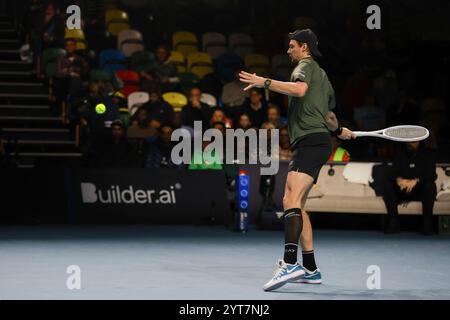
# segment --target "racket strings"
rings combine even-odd
[[[421,138],[427,135],[427,131],[423,128],[410,128],[404,127],[406,128],[394,128],[386,130],[385,134],[390,137],[394,138],[409,139]]]

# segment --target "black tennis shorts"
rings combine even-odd
[[[292,144],[292,159],[289,165],[289,171],[299,172],[307,174],[314,179],[314,184],[318,183],[317,182],[320,171],[323,165],[327,163],[330,157],[332,152],[331,135],[328,133],[313,133],[300,138]]]

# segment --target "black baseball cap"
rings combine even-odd
[[[301,30],[297,30],[289,34],[289,39],[292,40],[296,40],[301,43],[307,43],[310,50],[313,55],[318,57],[322,56],[318,48],[318,39],[314,32],[310,29],[303,29]]]

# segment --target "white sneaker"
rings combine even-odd
[[[275,270],[273,278],[263,286],[264,291],[271,291],[280,288],[290,281],[293,281],[302,277],[306,273],[301,265],[297,263],[293,265],[289,264],[286,264],[283,260],[279,260],[277,264],[277,269]]]

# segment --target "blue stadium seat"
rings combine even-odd
[[[111,75],[118,71],[127,69],[126,57],[125,56],[122,52],[118,50],[114,50],[110,49],[111,50],[103,50],[100,54],[100,67]]]

